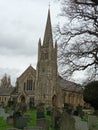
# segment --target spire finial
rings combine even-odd
[[[49,48],[49,44],[53,44],[52,33],[51,20],[50,13],[50,9],[48,9],[48,13],[46,25],[44,37],[43,44],[44,46],[48,46]]]
[[[50,6],[50,0],[49,1],[49,10],[50,8],[51,4]]]

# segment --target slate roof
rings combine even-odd
[[[64,79],[60,77],[59,76],[58,83],[57,81],[58,85],[62,88],[62,90],[73,92],[79,93],[83,93],[83,90],[80,84],[75,83]]]
[[[11,87],[7,88],[0,88],[0,96],[10,96],[12,92],[13,92],[15,88],[14,87]]]
[[[21,93],[22,92],[18,93],[17,90],[17,88],[15,86],[15,88],[11,95],[12,97],[16,97],[20,95]],[[30,95],[34,96],[34,91],[30,91],[32,90],[28,91],[24,91],[24,92],[26,95]]]

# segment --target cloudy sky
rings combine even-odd
[[[49,0],[4,0],[0,0],[0,80],[4,75],[5,73],[11,76],[12,83],[14,86],[17,76],[18,78],[30,64],[36,69],[37,59],[37,55],[38,41],[41,36],[42,41],[43,39],[47,16],[49,5]],[[59,14],[60,7],[59,3],[56,3],[55,0],[50,0],[51,7],[50,5],[51,13],[51,15],[52,27],[56,27],[55,26],[59,21],[58,12]],[[79,74],[78,77],[78,81],[80,81],[81,77],[85,77],[84,76],[82,73],[79,80]],[[74,76],[75,78],[77,77],[75,76]]]
[[[2,78],[2,77],[5,73],[11,76],[12,83],[15,83],[16,78],[31,64],[34,68],[36,68],[37,58],[37,48],[39,37],[43,38],[46,22],[48,9],[49,7],[49,0],[4,0],[0,0],[0,78]],[[51,15],[52,25],[53,27],[58,23],[57,16],[59,8],[58,4],[54,3],[50,1],[51,5]]]

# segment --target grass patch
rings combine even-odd
[[[49,130],[55,130],[52,126],[52,117],[48,115],[47,116],[47,111],[45,111],[45,117],[47,121],[48,119],[49,125]]]
[[[30,116],[30,119],[27,124],[29,126],[36,126],[36,110],[30,110],[24,113],[24,115],[26,115]]]
[[[3,117],[0,117],[0,130],[6,130],[8,128],[13,128],[13,126],[8,124],[6,120],[3,119]]]

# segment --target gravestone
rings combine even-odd
[[[9,125],[13,125],[14,122],[13,117],[14,116],[11,116],[7,117],[7,122]]]
[[[88,126],[87,122],[83,121],[80,121],[80,127],[79,125],[80,129],[81,130],[89,130],[88,127]]]
[[[75,120],[75,129],[78,130],[88,130],[88,126],[87,122],[81,120],[81,118],[77,116],[73,116],[73,117]]]
[[[68,114],[65,110],[62,114],[60,121],[60,130],[75,130],[75,119],[69,114]]]
[[[75,126],[76,130],[80,130],[80,124],[81,118],[78,116],[73,116],[73,117],[75,120]]]
[[[2,114],[3,113],[5,112],[4,109],[5,108],[0,107],[0,117]]]
[[[97,123],[98,118],[97,117],[93,115],[89,115],[88,118],[88,128],[90,128]]]
[[[14,127],[20,129],[22,129],[27,126],[28,118],[26,117],[21,116],[14,119]]]
[[[49,122],[44,118],[39,118],[41,119],[37,119],[37,126],[41,128],[43,128],[43,130],[49,130]]]
[[[0,107],[0,116],[4,118],[4,119],[8,119],[6,118],[10,115],[7,113],[6,114],[4,108]]]
[[[45,118],[44,109],[45,111],[44,107],[44,104],[43,103],[39,103],[37,106],[37,119],[44,118]]]
[[[53,128],[57,129],[55,130],[59,129],[59,122],[61,114],[60,110],[58,110],[60,109],[56,107],[56,106],[54,106],[51,113],[52,117],[52,124]]]

